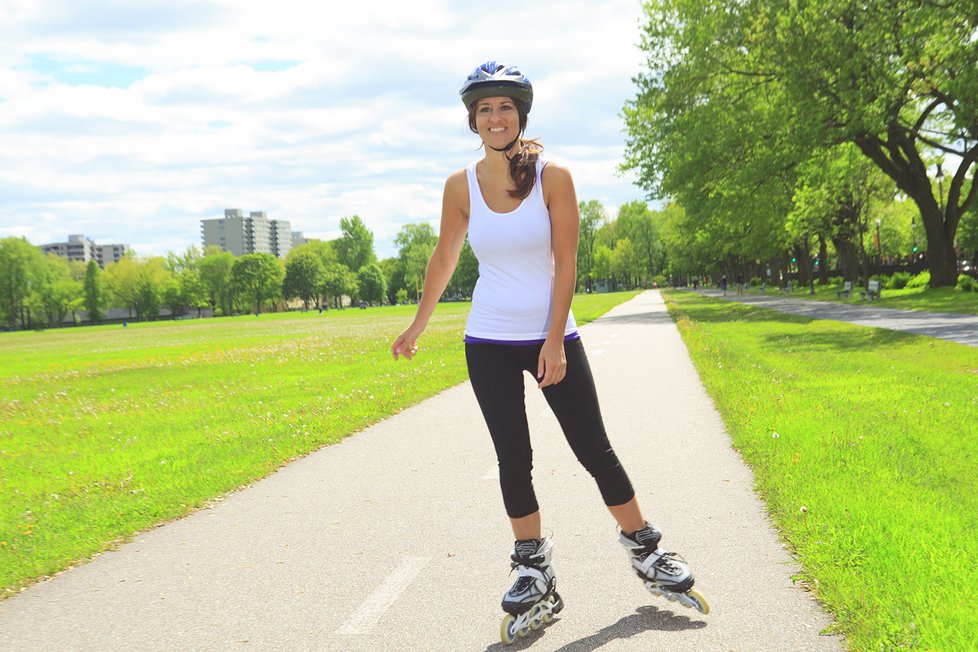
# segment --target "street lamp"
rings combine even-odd
[[[936,179],[937,178],[939,185],[939,204],[942,215],[944,211],[943,202],[943,192],[942,185],[943,173],[942,168],[940,162],[937,165]]]
[[[912,217],[911,223],[912,237],[912,254],[911,261],[915,260],[917,256],[918,248],[917,238],[916,233],[916,226],[915,217]]]
[[[877,256],[878,260],[877,263],[880,267],[882,263],[881,256],[881,250],[880,231],[881,221],[878,217],[875,221],[876,231],[875,237],[877,252]]]

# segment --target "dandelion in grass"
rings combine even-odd
[[[778,439],[780,436],[781,435],[777,432],[775,430],[772,434],[772,438],[774,439]]]

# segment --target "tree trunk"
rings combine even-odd
[[[850,241],[844,238],[838,237],[833,237],[832,240],[837,252],[839,259],[839,266],[845,280],[855,283],[858,279],[858,258],[856,246]]]
[[[915,134],[908,134],[904,126],[895,121],[889,127],[885,141],[880,136],[864,134],[855,139],[857,146],[885,172],[917,204],[928,239],[927,263],[931,274],[930,287],[955,286],[957,277],[956,257],[953,244],[961,214],[971,208],[978,199],[978,184],[972,183],[967,195],[962,198],[962,192],[968,173],[978,154],[978,146],[972,147],[959,164],[957,171],[947,179],[947,202],[944,201],[942,183],[937,184],[941,199],[935,198],[933,185],[927,169],[917,150]]]
[[[957,282],[957,259],[953,244],[953,236],[948,238],[946,234],[945,221],[951,220],[942,218],[940,208],[936,203],[931,208],[934,215],[928,217],[922,209],[921,213],[928,242],[927,246],[926,261],[931,274],[930,287],[934,288],[947,286],[954,287]],[[945,208],[949,214],[955,208],[949,205]]]
[[[826,237],[822,234],[818,234],[819,246],[819,283],[827,286],[829,277],[828,266],[827,261],[828,257]]]

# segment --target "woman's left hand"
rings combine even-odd
[[[538,361],[538,368],[536,376],[539,389],[561,382],[566,374],[566,360],[563,340],[552,341],[548,339],[544,344],[541,350]]]

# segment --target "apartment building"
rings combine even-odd
[[[131,252],[131,247],[126,244],[120,244],[98,245],[92,240],[81,234],[69,235],[67,242],[51,243],[39,246],[43,253],[54,253],[74,261],[80,261],[86,263],[94,259],[100,267],[104,268],[106,264],[119,261],[126,254]]]
[[[266,211],[256,211],[246,215],[242,209],[225,209],[224,218],[201,220],[201,233],[204,246],[217,246],[237,257],[249,253],[268,253],[284,259],[293,247],[291,225],[289,221],[268,219]]]

